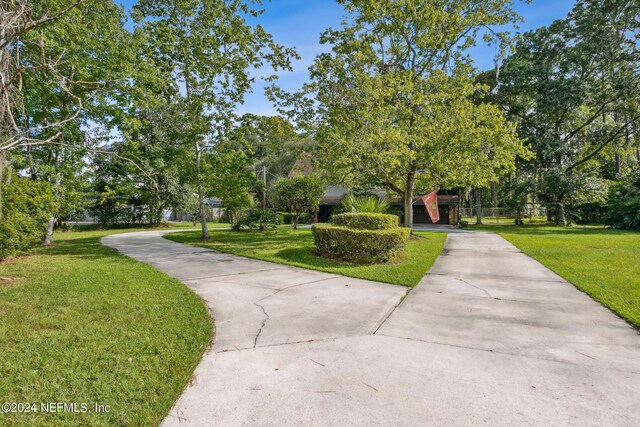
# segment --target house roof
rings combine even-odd
[[[312,158],[310,154],[305,152],[302,152],[297,159],[288,175],[289,179],[297,175],[301,175],[306,176],[310,175],[313,171]]]

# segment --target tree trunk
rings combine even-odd
[[[267,205],[267,182],[266,175],[267,171],[266,170],[266,166],[263,165],[263,180],[262,209],[266,211]]]
[[[45,234],[43,237],[41,244],[45,246],[52,245],[53,243],[53,236],[54,226],[56,222],[56,218],[52,215],[48,221],[45,230]]]
[[[497,208],[497,203],[498,205],[497,198],[497,187],[495,182],[492,182],[491,184],[492,198],[492,208],[495,209]]]
[[[198,188],[199,210],[201,228],[202,232],[200,237],[204,240],[208,240],[209,236],[207,224],[207,215],[205,199],[203,192],[202,184],[198,183]]]
[[[615,156],[615,174],[616,178],[619,178],[621,174],[621,155],[618,153],[616,153]]]
[[[456,225],[459,225],[462,215],[464,205],[463,202],[463,196],[464,190],[461,186],[458,189],[458,208],[456,221]]]
[[[297,229],[298,221],[298,215],[292,215],[291,217],[292,227],[295,231]]]
[[[476,188],[474,189],[476,201],[476,224],[482,224],[482,213],[481,208],[482,210],[481,201],[481,193],[480,189]]]
[[[567,223],[565,213],[565,207],[563,202],[561,200],[558,204],[558,217],[557,222],[561,221],[563,226],[567,226]]]
[[[209,234],[207,224],[206,206],[205,199],[204,190],[200,174],[201,170],[202,152],[200,145],[198,141],[195,142],[196,160],[196,175],[199,209],[200,220],[201,226],[201,240],[209,240]]]
[[[208,230],[204,191],[202,182],[201,173],[202,149],[200,145],[199,136],[196,135],[194,142],[195,156],[196,178],[201,228],[201,240],[209,240],[209,234]],[[192,106],[191,87],[191,73],[189,60],[189,56],[185,51],[183,56],[184,60],[184,67],[185,87],[187,104],[191,111]]]
[[[3,196],[4,186],[9,184],[9,168],[10,164],[6,157],[4,153],[0,152],[0,221],[2,221],[3,213]]]
[[[53,244],[53,236],[54,228],[56,221],[56,211],[53,211],[50,216],[50,218],[45,228],[45,233],[41,241],[41,245],[46,246]],[[62,201],[63,195],[61,187],[62,183],[62,179],[58,173],[53,183],[56,206]],[[56,155],[55,167],[57,172],[58,166],[59,168],[58,156]]]
[[[412,229],[413,223],[413,200],[415,184],[416,170],[412,168],[407,176],[405,191],[403,198],[404,208],[404,226]]]

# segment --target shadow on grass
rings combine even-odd
[[[45,257],[68,256],[90,260],[95,259],[115,258],[119,257],[119,253],[113,249],[103,246],[99,240],[103,234],[96,234],[95,236],[72,239],[62,239],[55,241],[53,245],[38,248],[32,253]]]
[[[313,248],[303,247],[298,248],[284,249],[276,253],[275,257],[279,258],[288,263],[294,263],[302,267],[315,268],[349,269],[360,265],[338,260],[333,260],[321,257],[313,254]]]
[[[527,224],[522,226],[510,225],[470,225],[465,228],[474,231],[484,231],[515,234],[542,235],[636,235],[640,235],[640,231],[620,230],[602,227],[568,227],[548,225]]]
[[[168,240],[189,244],[193,244],[211,249],[243,256],[307,268],[324,270],[325,269],[341,270],[370,265],[383,265],[381,264],[358,264],[337,259],[324,258],[313,253],[315,248],[310,230],[290,230],[285,232],[274,230],[260,232],[244,230],[240,231],[216,231],[211,234],[211,240],[203,241],[190,232],[178,233],[165,236]],[[268,254],[264,253],[265,249],[274,249]]]

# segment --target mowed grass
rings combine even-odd
[[[0,392],[3,402],[35,402],[38,406],[36,413],[0,413],[0,425],[39,426],[45,425],[80,426],[102,426],[113,425],[130,426],[157,425],[164,417],[191,377],[193,371],[210,341],[212,326],[205,306],[199,297],[181,283],[154,269],[100,245],[99,238],[111,233],[104,231],[57,233],[55,246],[37,249],[33,255],[0,264],[0,277],[15,277],[15,281],[0,281]],[[40,413],[39,402],[87,403],[90,410],[94,404],[110,405],[110,413]]]
[[[170,221],[152,225],[144,224],[140,225],[126,224],[121,224],[111,227],[104,226],[98,223],[92,224],[74,224],[72,223],[66,228],[70,231],[101,231],[110,230],[114,232],[140,231],[149,230],[178,229],[200,229],[201,227],[200,222],[195,225],[189,221]],[[207,225],[209,229],[229,229],[230,227],[229,223],[212,222],[208,222]]]
[[[616,313],[636,326],[640,328],[640,232],[621,231],[596,227],[583,228],[527,225],[523,226],[488,226],[470,226],[471,229],[497,232],[525,253],[537,260]]]
[[[249,231],[236,232],[216,230],[211,232],[209,241],[201,241],[199,232],[182,232],[167,234],[165,238],[175,241],[213,249],[224,252],[277,263],[295,266],[353,277],[412,287],[416,285],[431,266],[442,250],[446,237],[444,233],[417,232],[407,245],[405,252],[399,259],[389,263],[363,265],[327,259],[314,255],[314,246],[312,234],[310,229],[293,230],[285,228],[263,232]]]

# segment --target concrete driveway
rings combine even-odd
[[[485,233],[449,234],[444,252],[421,282],[403,301],[407,288],[350,278],[242,258],[163,240],[161,231],[109,235],[102,242],[182,280],[206,301],[216,321],[216,340],[195,371],[195,378],[163,422],[164,426],[241,426],[448,425],[607,425],[640,426],[640,334],[623,321],[497,235]]]

